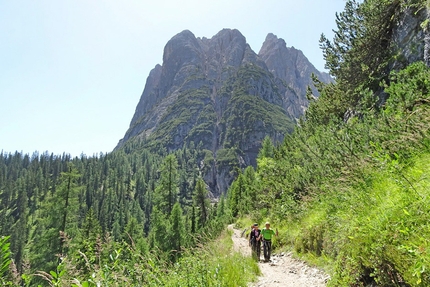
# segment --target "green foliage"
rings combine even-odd
[[[251,214],[255,220],[260,217],[259,210],[261,207],[261,202],[258,197],[257,192],[258,185],[256,177],[255,172],[252,166],[250,166],[245,169],[244,173],[239,173],[237,178],[230,187],[228,193],[228,201],[230,210],[233,217],[240,215]]]
[[[237,150],[235,148],[231,148],[227,149],[219,149],[216,155],[217,162],[219,165],[226,166],[234,166],[232,167],[238,166],[238,159]]]
[[[335,31],[335,37],[331,43],[323,34],[320,41],[327,67],[338,82],[344,87],[344,91],[353,90],[360,86],[367,88],[376,89],[380,81],[388,76],[387,72],[387,68],[392,56],[391,37],[394,24],[398,16],[401,1],[393,1],[389,0],[385,1],[373,0],[365,1],[347,0],[344,11],[336,14],[336,22],[338,30]],[[354,97],[350,99],[354,102]]]
[[[198,228],[203,228],[206,224],[207,219],[208,221],[210,202],[209,204],[208,195],[208,191],[206,190],[205,183],[203,179],[199,178],[196,183],[195,192],[193,196],[194,205],[197,213],[198,221]]]
[[[262,146],[259,153],[258,157],[260,158],[265,157],[273,157],[274,155],[274,147],[272,141],[269,136],[266,136],[263,141]]]
[[[151,215],[151,227],[149,235],[150,246],[151,250],[159,250],[165,252],[170,250],[170,246],[169,237],[168,231],[170,228],[169,222],[164,214],[159,210],[157,206],[154,206]]]
[[[214,164],[214,158],[210,151],[202,149],[200,144],[195,147],[193,143],[174,153],[163,157],[153,153],[143,147],[147,143],[135,141],[125,148],[109,154],[91,157],[71,158],[67,155],[59,156],[35,153],[32,157],[18,153],[0,155],[0,236],[9,235],[11,258],[15,264],[13,272],[17,282],[21,279],[21,284],[27,286],[45,285],[47,280],[53,284],[57,275],[67,287],[74,278],[90,278],[93,274],[100,279],[112,276],[107,282],[114,284],[114,274],[118,274],[135,282],[140,282],[137,274],[123,274],[125,261],[131,264],[126,268],[131,271],[136,260],[135,253],[145,257],[155,253],[160,266],[178,260],[183,250],[195,246],[204,232],[211,238],[215,238],[230,218],[224,199],[215,207],[207,202],[207,193],[202,194],[200,200],[207,204],[205,227],[191,232],[191,206],[202,159],[207,164]],[[146,275],[152,269],[146,265],[136,271]],[[96,286],[89,280],[84,280],[88,286]],[[59,276],[62,267],[66,271]]]
[[[180,205],[177,201],[173,207],[173,208],[169,218],[170,224],[170,230],[169,235],[168,242],[170,242],[171,257],[176,261],[181,252],[182,248],[186,243],[186,234],[184,226],[183,216],[183,212]]]
[[[12,262],[10,258],[11,256],[10,248],[9,237],[2,236],[0,239],[0,283],[4,286],[12,286],[12,283],[10,279],[10,268],[11,262]]]
[[[344,118],[346,113],[371,108],[379,108],[386,98],[380,87],[380,82],[389,80],[390,69],[394,64],[399,67],[405,67],[408,63],[402,62],[397,55],[403,51],[397,51],[399,45],[394,45],[393,32],[400,21],[401,16],[405,9],[413,9],[412,12],[421,10],[421,5],[426,1],[387,0],[383,1],[375,0],[361,1],[347,0],[343,12],[336,14],[337,29],[333,41],[328,40],[324,35],[321,36],[320,43],[326,62],[326,67],[336,79],[336,84],[319,85],[319,91],[322,96],[307,112],[306,119],[319,118],[319,122],[326,122],[330,118],[336,117],[340,119]],[[378,98],[378,101],[365,102],[367,89],[371,91],[374,97]],[[420,2],[419,6],[411,2]]]
[[[185,250],[181,258],[176,263],[170,263],[159,259],[155,252],[150,254],[143,254],[129,246],[108,241],[100,246],[100,264],[93,264],[87,261],[89,272],[87,277],[83,274],[76,274],[72,264],[71,258],[67,257],[62,260],[55,271],[37,273],[42,278],[51,286],[71,286],[75,287],[88,286],[120,286],[124,285],[137,286],[247,286],[249,279],[259,274],[258,265],[249,257],[244,257],[240,254],[232,250],[231,234],[224,231],[220,237],[213,241],[208,240],[205,246]],[[85,258],[85,254],[80,254]]]
[[[164,214],[170,214],[172,210],[173,206],[176,202],[178,198],[178,170],[177,172],[178,164],[177,159],[174,154],[170,154],[165,158],[163,163],[161,167],[161,171],[159,182],[155,191],[154,199],[155,203],[160,209]]]
[[[233,218],[234,217],[238,216],[241,211],[241,204],[245,198],[245,192],[246,186],[245,186],[243,174],[240,173],[237,178],[232,184],[230,187],[228,194],[229,194],[228,200],[229,204],[229,207],[232,213]]]
[[[292,121],[285,113],[281,107],[270,103],[258,97],[252,95],[248,95],[239,91],[231,99],[226,112],[221,123],[222,125],[226,126],[225,133],[221,135],[221,140],[225,141],[225,147],[243,146],[244,145],[251,140],[250,136],[258,132],[275,135],[277,133],[286,134],[291,131],[293,126]]]
[[[163,276],[163,286],[247,286],[250,278],[258,274],[258,269],[257,264],[248,257],[243,257],[240,253],[231,251],[232,245],[229,233],[225,233],[220,239],[205,245],[205,247],[194,250],[189,250],[173,267],[169,276]]]
[[[385,110],[385,114],[397,113],[398,117],[409,111],[414,111],[424,107],[421,106],[428,103],[430,90],[430,73],[423,62],[417,62],[412,64],[405,69],[398,72],[394,72],[390,78],[391,85],[385,85],[385,91],[390,95],[386,103],[387,108]]]
[[[354,284],[358,281],[368,284],[375,280],[380,286],[392,286],[405,282],[412,286],[425,286],[429,284],[429,275],[426,269],[430,259],[426,253],[428,246],[428,221],[425,215],[429,212],[427,198],[427,187],[429,183],[425,176],[428,165],[429,154],[419,158],[414,166],[402,171],[404,176],[416,184],[410,187],[403,177],[392,171],[389,167],[372,171],[371,176],[366,185],[353,188],[347,193],[338,194],[331,192],[320,198],[318,202],[313,202],[308,216],[302,219],[308,228],[303,234],[296,237],[298,241],[296,248],[301,248],[300,252],[311,252],[317,255],[323,253],[327,256],[332,256],[336,258],[333,277],[330,286],[342,286]],[[388,165],[398,165],[395,161]]]
[[[428,212],[428,161],[429,157],[430,71],[423,63],[415,63],[402,70],[391,74],[389,83],[385,83],[384,88],[388,96],[383,106],[374,110],[375,96],[369,89],[359,92],[363,97],[357,107],[361,111],[347,120],[325,113],[331,108],[325,98],[341,92],[336,89],[337,84],[327,86],[321,102],[314,103],[308,111],[305,119],[291,136],[287,136],[283,144],[275,148],[273,157],[259,157],[253,186],[257,189],[260,218],[271,217],[289,227],[281,231],[280,243],[293,243],[295,252],[323,266],[332,276],[328,286],[367,286],[372,283],[381,286],[426,286],[430,284],[428,271]],[[245,215],[250,212],[239,213],[241,207],[251,201],[240,186],[245,186],[241,173],[230,189],[230,204],[234,215]]]

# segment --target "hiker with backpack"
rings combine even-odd
[[[273,235],[279,236],[278,235],[278,230],[276,230],[276,232],[270,228],[270,223],[268,222],[265,223],[265,228],[261,230],[261,233],[263,242],[263,246],[264,258],[265,262],[269,262],[270,260],[272,244],[271,239],[272,241]]]
[[[258,224],[256,223],[254,224],[253,224],[249,239],[252,250],[252,257],[257,261],[261,260],[260,259],[261,249],[261,237],[262,239],[261,231],[258,227]]]

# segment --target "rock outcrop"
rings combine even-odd
[[[400,69],[405,67],[411,63],[418,61],[424,61],[430,67],[430,21],[429,10],[424,8],[417,11],[415,8],[407,8],[400,16],[393,30],[392,40],[394,49],[393,53],[398,55],[395,62],[390,69]]]
[[[287,47],[285,41],[270,33],[266,38],[258,55],[265,63],[272,74],[278,79],[284,83],[283,88],[281,92],[283,96],[283,107],[292,118],[299,118],[304,112],[308,106],[308,101],[306,97],[307,86],[313,88],[313,94],[319,95],[313,86],[311,76],[314,73],[322,82],[328,82],[332,81],[329,74],[318,71],[308,60],[301,51],[292,47]]]
[[[310,73],[316,74],[323,82],[332,80],[326,75],[317,71],[300,50],[286,47],[285,41],[272,34],[268,35],[259,54],[255,53],[247,43],[245,38],[238,30],[224,29],[211,38],[197,38],[189,31],[183,31],[172,38],[165,46],[162,66],[158,65],[150,72],[143,92],[127,132],[116,148],[120,148],[127,141],[137,138],[145,139],[150,147],[158,148],[163,147],[170,151],[192,144],[198,145],[210,155],[212,160],[201,163],[203,175],[215,197],[226,190],[234,177],[233,171],[235,166],[240,167],[256,164],[256,158],[263,139],[268,135],[275,141],[281,141],[287,132],[292,131],[296,119],[302,115],[308,104],[306,97],[307,86],[311,84]]]

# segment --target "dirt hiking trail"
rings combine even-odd
[[[291,253],[281,253],[271,255],[271,262],[266,263],[262,262],[258,263],[261,271],[262,275],[258,277],[256,282],[250,283],[248,287],[275,286],[307,287],[325,287],[329,276],[318,269],[309,266],[305,263],[292,257]],[[229,229],[233,231],[232,237],[234,250],[240,252],[246,256],[251,256],[251,249],[248,244],[248,239],[242,236],[243,231],[234,228],[234,225],[230,225]]]

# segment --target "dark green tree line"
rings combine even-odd
[[[56,269],[62,258],[75,261],[81,275],[92,270],[88,264],[101,264],[103,256],[109,256],[103,249],[113,252],[116,244],[123,244],[139,250],[139,254],[150,254],[152,247],[166,254],[163,258],[176,261],[184,247],[191,246],[200,231],[195,228],[196,235],[191,233],[192,208],[199,212],[203,209],[207,214],[199,217],[199,225],[204,225],[211,220],[215,220],[212,204],[202,197],[208,196],[205,184],[199,190],[201,196],[198,203],[193,201],[200,163],[204,152],[185,147],[173,154],[160,156],[142,147],[144,143],[130,143],[134,149],[128,147],[111,153],[90,157],[83,156],[73,158],[65,154],[58,156],[46,153],[35,153],[31,156],[19,153],[10,154],[0,153],[0,236],[10,236],[11,257],[18,272],[34,284],[43,279],[32,275],[38,270],[46,272]]]

